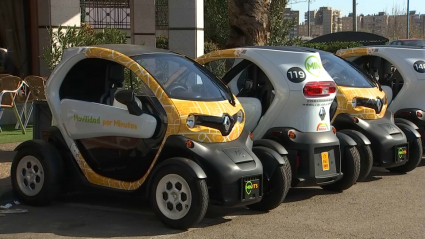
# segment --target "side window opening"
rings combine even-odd
[[[381,85],[385,85],[391,87],[393,92],[393,100],[402,88],[404,84],[404,80],[398,69],[385,59],[381,57],[375,56],[364,56],[357,58],[354,62],[362,68],[369,74],[377,80],[378,80]]]
[[[262,116],[267,111],[274,99],[275,93],[274,88],[270,80],[264,72],[258,66],[251,62],[247,60],[243,60],[232,68],[223,78],[224,82],[230,85],[236,85],[238,92],[235,92],[237,97],[253,97],[259,99],[261,103],[262,107]]]
[[[104,93],[107,73],[107,68],[109,64],[114,63],[107,60],[94,58],[90,58],[82,60],[73,66],[70,70],[65,77],[60,89],[59,92],[60,99],[71,99],[84,101],[89,102],[93,102],[100,103],[101,97]]]

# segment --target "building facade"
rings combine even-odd
[[[204,35],[203,30],[203,0],[181,0],[177,1],[161,0],[56,0],[0,0],[0,48],[7,49],[8,62],[0,73],[7,73],[23,77],[30,75],[48,76],[50,72],[42,56],[44,49],[51,46],[49,33],[47,29],[51,28],[55,31],[60,26],[66,27],[68,26],[80,28],[82,23],[87,23],[96,29],[112,27],[127,33],[127,44],[144,44],[150,46],[156,46],[156,36],[165,34],[168,38],[169,49],[195,58],[203,54]]]
[[[314,38],[315,37],[317,37],[323,35],[323,25],[310,25],[310,36]],[[302,24],[298,26],[298,30],[299,36],[303,37],[308,36],[308,25],[306,24]]]
[[[320,34],[320,35],[333,33],[342,31],[343,26],[342,17],[342,10],[334,10],[330,7],[320,7],[319,10],[310,11],[305,13],[305,23],[299,26],[299,31],[301,36],[301,29],[303,27],[302,32],[304,35],[304,28],[307,29],[307,34],[302,36],[308,36],[308,16],[310,16],[310,33],[313,38],[316,34]]]
[[[284,19],[292,21],[296,22],[295,23],[294,27],[290,29],[289,38],[294,38],[298,37],[299,34],[298,33],[299,29],[298,31],[299,15],[299,11],[290,10],[292,9],[290,8],[285,8],[284,13]]]

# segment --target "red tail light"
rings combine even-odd
[[[327,96],[331,94],[336,92],[336,86],[334,82],[332,81],[321,81],[317,82],[309,82],[304,86],[304,90],[303,91],[305,96]]]

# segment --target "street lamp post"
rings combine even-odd
[[[406,35],[407,39],[409,39],[409,22],[410,18],[409,9],[409,0],[407,0],[407,33],[406,31],[407,37]]]
[[[357,22],[356,11],[356,7],[357,3],[356,5],[356,0],[353,0],[353,31],[355,31],[356,33],[357,29]]]
[[[308,37],[312,36],[311,35],[310,30],[310,0],[308,0]]]

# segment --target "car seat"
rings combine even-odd
[[[124,77],[124,67],[118,64],[110,64],[107,69],[106,79],[105,92],[101,97],[100,99],[100,103],[102,104],[113,105],[114,101],[114,96],[118,88],[123,87]]]

